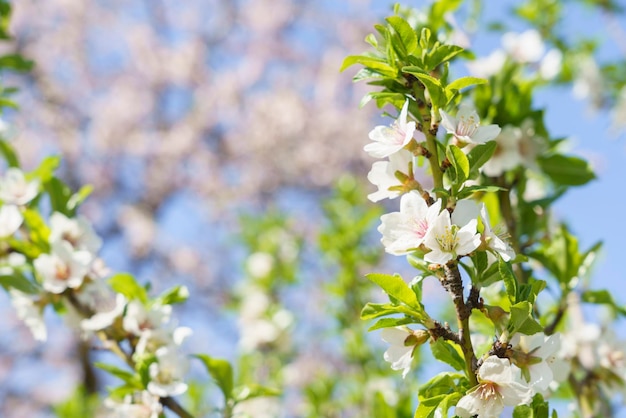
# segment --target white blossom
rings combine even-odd
[[[181,346],[184,340],[193,334],[192,329],[187,327],[176,327],[173,331],[167,328],[150,329],[143,332],[140,337],[135,349],[135,354],[139,356],[150,353],[155,353],[160,348],[166,346]]]
[[[110,411],[110,415],[106,415],[110,418],[158,418],[163,411],[163,409],[158,396],[153,395],[146,391],[142,391],[135,394],[126,396],[122,402],[109,398],[105,399],[104,404]]]
[[[529,403],[532,395],[532,390],[522,379],[520,369],[510,363],[508,359],[499,358],[495,356],[488,356],[478,370],[478,386],[470,390],[456,405],[455,414],[462,418],[469,418],[477,414],[479,418],[499,418],[505,406],[515,406]]]
[[[553,48],[545,55],[541,61],[539,69],[539,73],[542,78],[546,80],[551,80],[558,75],[562,68],[562,64],[563,54],[559,49]]]
[[[430,227],[424,239],[424,245],[432,251],[424,255],[424,260],[436,264],[445,264],[461,255],[466,255],[475,250],[481,244],[480,234],[477,233],[477,219],[473,219],[461,228],[457,225],[451,223],[450,213],[446,210],[443,210]]]
[[[521,130],[517,127],[507,125],[502,130],[499,135],[495,138],[496,148],[492,156],[482,167],[482,171],[487,175],[493,177],[499,176],[505,172],[518,166],[521,162],[521,156],[519,152],[519,144],[521,140],[522,134]]]
[[[18,207],[14,205],[5,205],[0,208],[0,238],[4,238],[8,237],[12,235],[18,230],[21,225],[23,221],[23,217]]]
[[[52,249],[51,254],[41,254],[34,262],[35,269],[42,282],[44,289],[52,293],[61,293],[68,288],[77,288],[82,284],[85,276],[89,271],[92,258],[91,253],[84,251],[74,251],[69,243],[62,241],[58,241],[51,244]]]
[[[441,207],[441,201],[439,200],[429,207],[422,196],[417,191],[412,191],[402,196],[400,204],[400,212],[395,212],[387,214],[381,216],[381,224],[377,229],[382,235],[381,241],[385,247],[386,251],[391,254],[398,255],[406,254],[417,249],[421,245],[430,225],[439,214]]]
[[[153,330],[158,328],[169,321],[172,309],[171,305],[153,305],[148,308],[141,302],[137,300],[133,300],[128,303],[123,320],[123,327],[126,331],[138,336],[147,330]]]
[[[500,133],[500,127],[494,124],[485,126],[480,126],[480,119],[476,111],[470,105],[462,105],[459,109],[455,118],[440,108],[440,114],[442,118],[441,123],[448,133],[452,134],[456,139],[462,143],[481,144],[493,139]]]
[[[42,314],[42,307],[38,304],[36,299],[32,296],[15,289],[10,289],[11,302],[16,311],[17,315],[28,327],[31,331],[35,339],[39,341],[46,341],[47,337],[47,329]]]
[[[76,250],[85,250],[95,255],[101,247],[102,241],[95,233],[90,223],[85,218],[81,216],[74,218],[69,218],[58,212],[54,212],[50,218],[50,242],[61,240],[68,241]]]
[[[378,161],[373,164],[372,168],[367,177],[371,183],[378,187],[378,191],[368,195],[368,199],[373,202],[376,202],[386,198],[392,199],[398,197],[403,193],[399,190],[390,190],[390,188],[402,186],[395,174],[398,172],[408,175],[414,175],[416,166],[413,164],[414,172],[409,174],[409,163],[413,161],[413,156],[408,150],[401,150],[389,156],[389,161]]]
[[[149,365],[149,374],[151,379],[147,387],[148,391],[152,394],[161,397],[176,396],[185,392],[188,386],[184,381],[184,375],[188,372],[189,364],[187,358],[182,355],[172,346],[166,346],[158,349],[155,353],[157,361]]]
[[[555,334],[547,336],[541,332],[533,335],[529,335],[515,334],[510,342],[512,349],[515,353],[513,359],[515,363],[522,371],[522,375],[534,391],[545,396],[551,384],[555,379],[555,367],[557,360],[557,356],[561,347],[561,339],[560,334]]]
[[[425,342],[429,337],[428,332],[423,330],[419,331],[415,331],[405,327],[393,327],[389,328],[384,328],[381,333],[381,338],[386,342],[390,344],[389,348],[384,352],[384,360],[391,363],[392,370],[403,370],[402,377],[405,378],[410,369],[413,358],[413,353],[417,346]]]
[[[246,268],[248,272],[252,277],[257,278],[263,278],[268,276],[271,272],[274,267],[274,258],[270,253],[258,251],[250,255],[246,261]]]
[[[545,52],[545,46],[539,33],[534,28],[521,33],[516,33],[510,32],[503,35],[502,40],[502,45],[507,53],[515,62],[522,63],[534,63],[539,61]]]
[[[379,158],[385,158],[399,151],[407,145],[411,140],[416,130],[416,123],[413,121],[407,122],[407,117],[409,100],[407,99],[398,118],[390,127],[386,126],[376,126],[369,134],[369,138],[375,142],[365,145],[364,150],[374,157]],[[418,131],[417,132],[421,142],[425,140],[424,134]]]
[[[22,171],[18,168],[13,167],[8,169],[4,177],[0,181],[0,198],[5,204],[20,205],[24,205],[26,204],[36,197],[39,187],[39,183],[37,180],[27,181]]]
[[[94,281],[86,284],[76,296],[79,302],[94,312],[91,317],[80,320],[80,328],[85,331],[98,331],[106,328],[112,325],[117,318],[121,317],[127,302],[126,298],[121,294],[116,293],[109,287],[101,281]]]
[[[483,204],[480,212],[481,216],[481,220],[484,228],[480,238],[485,244],[486,248],[494,252],[497,252],[504,261],[510,261],[515,255],[515,253],[509,244],[499,237],[491,228],[489,217],[485,205]]]
[[[470,61],[466,64],[470,73],[474,76],[482,78],[488,78],[499,72],[502,68],[506,60],[506,55],[503,50],[498,49],[494,51],[488,56],[483,58],[479,58],[473,61]]]

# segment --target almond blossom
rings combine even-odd
[[[149,366],[149,372],[151,380],[147,386],[148,392],[154,395],[162,397],[175,396],[179,395],[185,392],[188,386],[183,380],[184,375],[188,372],[189,362],[187,358],[182,355],[173,346],[166,346],[158,349],[155,353],[157,361]]]
[[[446,129],[447,133],[451,134],[462,144],[479,144],[484,143],[497,137],[501,130],[499,126],[494,124],[485,126],[480,126],[480,119],[476,111],[470,105],[462,105],[459,109],[456,117],[452,116],[440,108],[440,114],[442,118],[441,124]]]
[[[477,219],[473,219],[462,227],[452,224],[450,214],[447,210],[443,210],[431,225],[423,241],[424,245],[432,251],[424,255],[424,260],[431,263],[444,265],[445,264],[461,255],[466,255],[478,248],[481,242],[480,234],[477,233]]]
[[[513,352],[512,359],[515,365],[519,367],[522,371],[523,376],[534,392],[546,395],[551,383],[555,380],[555,373],[562,365],[559,361],[557,369],[557,356],[561,347],[560,333],[547,336],[541,332],[533,335],[529,335],[515,334],[510,342]],[[564,377],[557,373],[556,377]]]
[[[488,214],[485,205],[483,204],[480,211],[481,219],[483,226],[483,231],[481,235],[481,239],[484,244],[484,247],[494,253],[498,253],[503,260],[509,262],[515,255],[515,253],[509,244],[506,242],[492,230]]]
[[[367,178],[373,184],[378,187],[378,191],[368,195],[368,199],[373,202],[376,202],[386,198],[393,199],[401,195],[402,182],[396,177],[396,173],[399,172],[410,177],[416,173],[409,173],[409,165],[413,160],[413,156],[409,151],[401,150],[389,156],[389,161],[379,161],[374,163],[371,170],[368,174]],[[412,166],[415,168],[415,164]]]
[[[502,36],[502,45],[507,53],[515,62],[522,63],[534,63],[539,61],[545,52],[545,46],[538,31],[531,29],[521,33],[508,32]]]
[[[25,205],[35,198],[38,192],[39,187],[39,183],[37,180],[27,181],[22,171],[18,168],[13,167],[8,169],[4,176],[0,181],[0,198],[5,204],[20,205]]]
[[[398,118],[390,127],[381,125],[375,127],[369,134],[369,138],[374,142],[365,146],[364,150],[374,157],[379,158],[384,158],[399,151],[407,145],[411,140],[416,132],[416,123],[413,121],[407,122],[407,117],[409,100],[407,99],[402,109]],[[417,131],[420,141],[425,141],[425,137],[423,133]]]
[[[489,355],[478,369],[478,386],[470,390],[456,405],[455,414],[461,418],[468,418],[476,415],[480,418],[499,418],[505,406],[515,406],[529,403],[532,395],[532,390],[522,379],[520,368],[510,363],[509,359]]]
[[[102,244],[101,240],[95,233],[89,222],[81,216],[74,218],[69,218],[58,212],[54,212],[50,218],[50,241],[64,240],[71,244],[75,249],[88,251],[93,254],[97,253]]]
[[[37,299],[32,296],[15,289],[10,289],[11,302],[16,311],[17,315],[27,326],[31,331],[35,339],[39,341],[46,341],[47,337],[47,329],[42,314],[42,306],[39,304]]]
[[[23,217],[18,207],[14,205],[5,205],[0,208],[0,238],[4,238],[8,237],[12,235],[18,230],[21,225],[23,221]]]
[[[402,377],[405,378],[410,369],[415,348],[428,340],[430,336],[428,332],[423,330],[412,330],[406,327],[396,327],[392,328],[384,328],[381,333],[381,338],[391,346],[384,352],[384,360],[391,363],[392,370],[403,370]]]
[[[482,166],[482,172],[488,176],[495,177],[500,175],[507,171],[517,167],[522,161],[519,151],[519,145],[522,135],[520,128],[509,125],[506,125],[495,139],[496,143],[496,148],[492,157]]]
[[[83,283],[85,276],[90,270],[90,265],[92,261],[92,255],[86,251],[74,251],[70,244],[64,241],[58,241],[51,244],[52,250],[50,254],[41,254],[34,262],[35,269],[42,282],[44,289],[52,293],[60,294],[68,288],[77,288]]]
[[[439,200],[429,207],[422,196],[417,191],[412,191],[402,196],[400,204],[400,212],[395,212],[387,214],[381,216],[381,225],[377,228],[382,235],[381,241],[388,253],[396,255],[401,255],[409,253],[420,247],[428,230],[430,225],[434,222],[441,209],[441,201]]]
[[[144,331],[156,329],[168,322],[170,317],[172,308],[171,305],[153,305],[148,308],[141,302],[137,300],[132,300],[128,305],[123,320],[123,329],[137,336],[141,336]]]
[[[155,396],[146,391],[142,391],[131,395],[127,395],[121,402],[110,398],[105,399],[104,404],[110,411],[109,418],[158,418],[163,411],[163,409],[158,396]]]

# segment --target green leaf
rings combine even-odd
[[[361,311],[361,319],[365,320],[377,318],[384,316],[397,314],[408,315],[415,315],[415,312],[412,310],[403,306],[397,305],[393,305],[390,303],[372,303],[370,302],[365,305]]]
[[[261,397],[273,397],[280,396],[281,392],[279,389],[267,387],[255,384],[247,384],[249,385],[240,386],[236,388],[235,387],[233,399],[237,402],[241,402],[250,399]]]
[[[232,399],[233,395],[234,376],[232,367],[227,360],[214,358],[204,354],[198,354],[193,357],[195,357],[202,361],[207,370],[221,390],[226,401]]]
[[[550,177],[551,180],[560,185],[573,186],[583,185],[594,179],[595,175],[587,161],[577,157],[571,156],[566,156],[557,154],[547,157],[539,157],[538,162],[543,172]]]
[[[66,206],[69,211],[74,214],[79,205],[83,203],[86,199],[93,191],[93,185],[83,185],[79,190],[79,191],[72,195],[67,202]]]
[[[532,418],[533,416],[533,412],[531,407],[527,405],[517,405],[514,410],[512,417],[515,418]]]
[[[189,291],[187,287],[179,285],[165,292],[156,299],[157,303],[161,305],[171,305],[185,302],[189,296]]]
[[[355,55],[351,56],[347,56],[344,60],[341,67],[340,66],[340,71],[343,71],[347,68],[355,64],[360,64],[369,69],[382,75],[387,77],[396,78],[398,74],[397,70],[388,64],[385,60],[380,58],[363,55]]]
[[[29,177],[34,178],[32,177],[41,179],[42,183],[50,181],[59,165],[61,160],[61,156],[49,156],[44,158],[37,168],[31,173],[30,173]]]
[[[394,327],[414,323],[414,320],[411,318],[404,317],[402,318],[384,318],[379,320],[372,326],[367,331],[373,331],[378,329]]]
[[[452,144],[446,149],[446,156],[455,169],[456,177],[455,182],[459,185],[463,183],[467,179],[469,175],[469,169],[470,167],[468,159],[464,152],[458,147]]]
[[[406,73],[413,74],[424,85],[430,96],[431,101],[434,107],[439,108],[445,106],[445,94],[444,89],[441,85],[439,80],[429,75],[424,73],[420,68],[408,66],[401,69]]]
[[[465,366],[465,362],[460,349],[456,344],[447,341],[442,338],[438,338],[437,340],[431,340],[430,346],[434,357],[438,360],[450,365],[457,370],[464,370]]]
[[[436,109],[440,108],[445,106],[444,99],[445,95],[444,90],[440,83],[436,78],[429,76],[425,74],[419,74],[415,73],[414,75],[423,83],[427,90],[430,96],[431,102]]]
[[[418,45],[416,33],[406,20],[399,16],[392,16],[385,19],[390,25],[398,36],[400,41],[402,42],[401,49],[405,55],[409,55],[416,51]]]
[[[466,77],[462,77],[452,82],[446,86],[446,90],[450,91],[454,90],[458,91],[464,88],[475,85],[485,84],[488,82],[486,79],[475,77],[468,76]]]
[[[148,296],[145,288],[138,284],[133,275],[126,273],[119,273],[114,275],[108,280],[109,284],[114,291],[125,296],[130,300],[137,299],[143,303],[147,303],[148,299]]]
[[[517,332],[527,335],[532,335],[543,331],[544,328],[532,317],[532,304],[526,301],[523,301],[511,306],[509,323],[507,328],[510,334],[511,335]]]
[[[498,265],[498,269],[499,273],[503,280],[508,297],[511,304],[517,302],[516,298],[517,296],[517,280],[512,270],[511,266],[500,257],[499,258]]]
[[[29,280],[23,275],[17,271],[13,271],[13,273],[9,275],[0,275],[0,285],[7,289],[13,288],[27,294],[37,294],[41,291],[40,287]]]
[[[23,59],[25,58],[18,54],[9,54],[0,57],[0,68],[5,68],[10,69],[16,71],[20,71],[24,72],[29,71],[33,68],[34,62],[29,60]]]
[[[36,210],[27,208],[22,211],[25,223],[29,230],[29,235],[31,242],[44,252],[48,252],[50,250],[50,246],[48,240],[50,234],[50,230],[41,216]]]
[[[434,69],[441,64],[451,59],[455,56],[462,52],[464,49],[458,46],[454,45],[442,45],[429,52],[425,60],[426,67],[430,70]]]
[[[140,382],[140,380],[136,373],[128,371],[109,364],[108,363],[96,362],[94,366],[106,371],[122,380],[126,383],[135,387],[138,389],[144,389]]]
[[[471,172],[477,172],[479,168],[483,166],[493,155],[497,147],[496,141],[489,141],[485,143],[476,145],[468,154],[467,157],[469,161]]]
[[[594,304],[602,304],[607,305],[613,309],[616,312],[623,316],[626,316],[626,307],[617,305],[614,299],[610,293],[606,290],[587,290],[582,293],[581,298],[583,302]]]
[[[51,207],[53,211],[59,212],[67,216],[72,216],[72,212],[68,210],[68,202],[72,196],[72,191],[67,185],[56,177],[52,177],[48,181],[44,183],[44,187],[50,198]]]
[[[4,140],[0,140],[0,151],[6,160],[9,167],[15,167],[19,168],[20,164],[16,154],[12,146],[8,142]]]
[[[367,278],[382,288],[387,294],[419,312],[423,311],[422,307],[415,294],[404,280],[400,276],[375,273],[365,275]]]

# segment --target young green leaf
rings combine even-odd
[[[551,180],[560,185],[571,186],[583,185],[596,178],[596,177],[588,162],[580,158],[572,156],[566,156],[557,154],[547,157],[539,157],[538,162],[543,172],[550,177]]]
[[[213,358],[204,354],[198,354],[193,356],[202,361],[207,370],[221,390],[226,401],[230,400],[233,396],[234,378],[232,367],[228,361],[221,359]]]
[[[400,47],[402,51],[405,55],[409,55],[414,53],[417,48],[418,44],[416,33],[406,20],[399,16],[392,16],[385,19],[390,25],[398,36],[402,44]]]
[[[375,273],[372,273],[365,276],[370,280],[382,288],[387,294],[419,312],[422,312],[422,307],[417,299],[415,294],[404,280],[400,276]]]
[[[133,275],[126,273],[118,273],[109,278],[108,282],[113,290],[125,296],[130,300],[137,299],[144,303],[148,302],[148,296],[145,288],[138,284]]]
[[[469,177],[470,167],[468,159],[464,152],[458,147],[452,144],[446,149],[446,156],[455,169],[456,176],[455,183],[458,185],[460,185]]]

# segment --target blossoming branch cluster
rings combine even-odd
[[[148,298],[146,289],[138,285],[130,274],[112,274],[97,254],[102,243],[87,220],[80,216],[71,216],[83,196],[77,194],[63,198],[53,186],[61,184],[43,164],[40,168],[26,175],[17,167],[8,168],[0,181],[0,238],[2,242],[2,284],[7,287],[18,315],[28,326],[37,340],[46,341],[47,335],[42,312],[49,306],[64,314],[67,322],[80,331],[85,339],[98,336],[101,348],[115,352],[132,371],[124,370],[112,365],[101,366],[125,381],[123,385],[115,389],[105,403],[109,410],[109,416],[132,417],[156,417],[163,412],[163,405],[171,407],[175,412],[180,412],[180,406],[171,398],[188,390],[184,378],[188,368],[188,359],[181,349],[181,345],[192,329],[178,326],[171,315],[172,303],[184,302],[188,291],[183,287],[177,287],[154,299]],[[47,221],[38,213],[45,195],[50,199],[53,209]]]
[[[463,56],[464,49],[450,42],[450,27],[438,20],[439,9],[433,6],[418,20],[413,12],[396,9],[396,15],[386,18],[387,25],[376,25],[378,33],[365,39],[374,49],[366,54],[346,57],[343,68],[357,63],[365,66],[355,77],[355,81],[366,80],[383,90],[369,93],[364,102],[374,99],[379,107],[391,105],[400,111],[391,126],[377,126],[368,134],[371,142],[363,148],[370,156],[384,160],[375,162],[367,177],[378,189],[367,197],[373,202],[400,197],[399,211],[382,215],[379,230],[386,253],[406,256],[420,274],[408,284],[399,275],[371,274],[367,277],[389,295],[389,303],[367,303],[361,318],[378,320],[369,330],[382,329],[382,338],[390,345],[383,358],[407,377],[419,346],[429,343],[434,357],[457,370],[436,375],[421,387],[415,417],[447,416],[451,406],[459,417],[497,418],[508,406],[521,416],[548,416],[550,406],[547,399],[566,384],[583,417],[609,416],[611,391],[624,386],[623,351],[608,343],[581,350],[580,332],[568,332],[568,318],[583,315],[577,305],[569,302],[574,296],[586,303],[604,304],[617,314],[625,314],[607,292],[580,286],[601,244],[583,252],[565,224],[555,229],[549,206],[571,187],[587,183],[595,177],[586,160],[561,153],[560,140],[551,140],[543,121],[543,111],[533,109],[532,90],[558,75],[561,58],[557,50],[544,55],[545,47],[536,31],[506,35],[496,64],[488,65],[491,58],[468,65],[471,73],[488,79],[472,76],[450,79],[450,63]],[[423,304],[422,285],[430,276],[436,278],[450,296],[456,319],[456,329],[430,316]],[[616,374],[607,375],[607,367],[593,360],[605,348],[616,364]],[[540,279],[534,268],[542,266],[550,281]],[[540,293],[552,286],[552,297]],[[538,66],[541,59],[540,69],[528,71],[528,66]],[[494,123],[481,123],[481,117]],[[428,161],[427,171],[421,168]]]

